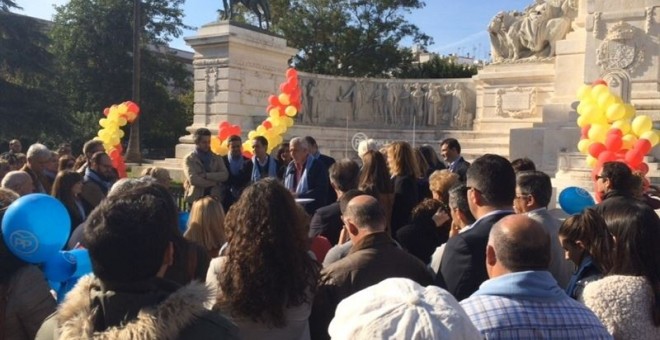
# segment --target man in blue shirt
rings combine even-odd
[[[460,303],[474,324],[487,339],[608,339],[612,338],[598,318],[587,307],[567,296],[547,270],[551,257],[551,248],[550,236],[539,223],[527,216],[521,215],[512,215],[503,218],[492,227],[486,251],[486,264],[489,280],[485,281],[473,295]]]

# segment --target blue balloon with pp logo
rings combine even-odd
[[[559,198],[559,204],[562,210],[568,214],[573,215],[581,212],[585,209],[593,206],[596,204],[592,196],[584,189],[577,187],[568,187],[561,191]]]
[[[54,197],[44,194],[29,194],[18,199],[8,207],[2,221],[2,236],[8,248],[14,255],[27,262],[35,264],[43,263],[52,257],[57,255],[58,251],[62,249],[68,240],[70,232],[70,217],[64,205]]]
[[[75,271],[72,276],[75,277],[79,277],[83,276],[92,272],[92,266],[90,257],[87,249],[79,248],[81,249],[74,249],[68,252],[71,255],[75,258],[76,262],[76,266]]]
[[[179,219],[179,228],[182,234],[183,233],[187,230],[187,224],[189,219],[190,213],[186,211],[182,211],[181,213],[180,211],[178,215]]]
[[[42,267],[45,276],[49,281],[60,282],[66,281],[73,276],[76,270],[77,262],[76,257],[66,251],[60,251],[54,256],[53,256],[45,262]]]

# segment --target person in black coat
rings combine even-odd
[[[433,199],[425,199],[414,208],[412,212],[412,223],[405,226],[399,229],[396,235],[399,243],[403,248],[426,264],[430,262],[431,256],[438,246],[446,242],[448,238],[451,223],[448,207],[440,201]],[[439,226],[436,226],[433,216],[440,211],[444,212],[448,219]]]
[[[514,171],[509,161],[498,155],[487,154],[474,161],[467,171],[468,202],[471,211],[477,219],[470,227],[447,241],[436,280],[437,285],[447,290],[459,301],[468,297],[478,289],[481,284],[488,279],[485,264],[485,251],[490,231],[493,225],[502,218],[513,213],[512,204],[515,194],[516,179]]]
[[[289,164],[285,172],[284,181],[285,187],[291,191],[296,198],[305,199],[303,198],[313,199],[313,201],[304,203],[303,204],[308,214],[313,215],[317,209],[326,205],[328,195],[329,181],[327,170],[321,161],[317,160],[310,154],[308,145],[304,138],[296,137],[291,140],[289,145],[293,160]]]
[[[332,165],[337,161],[331,157],[321,153],[319,150],[318,144],[314,138],[310,136],[306,136],[305,139],[307,142],[310,149],[310,153],[314,158],[318,160],[329,170]],[[338,198],[332,186],[330,186],[328,192],[327,202],[335,202]]]
[[[227,180],[224,184],[224,191],[222,204],[225,212],[228,211],[229,207],[239,198],[244,188],[250,184],[253,166],[252,159],[242,156],[242,141],[239,135],[231,135],[228,140],[229,151],[228,155],[222,157],[226,167],[229,172],[229,176]]]
[[[413,149],[407,142],[398,141],[391,144],[388,150],[387,160],[394,187],[394,200],[391,219],[391,231],[393,236],[396,237],[398,229],[409,223],[412,210],[419,201],[419,193],[418,178],[422,177],[419,173],[419,168],[416,163],[416,158]]]

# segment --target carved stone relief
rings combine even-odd
[[[439,126],[461,129],[471,129],[476,105],[476,95],[473,88],[465,83],[440,81],[436,82],[418,82],[414,80],[386,80],[319,77],[311,75],[300,75],[300,81],[302,92],[302,109],[297,118],[301,124],[317,124],[341,126],[347,125],[406,126],[432,127]]]
[[[643,49],[638,46],[635,28],[626,22],[620,21],[612,26],[608,31],[607,36],[601,44],[597,51],[597,63],[603,70],[622,69],[633,72],[635,68],[642,63],[644,56]]]
[[[520,119],[533,117],[537,115],[538,95],[538,88],[534,87],[530,88],[513,87],[508,89],[498,89],[496,93],[496,112],[498,116],[516,118]]]

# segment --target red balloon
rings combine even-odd
[[[601,84],[607,86],[608,86],[607,82],[602,79],[598,79],[594,81],[593,81],[591,85],[594,86]]]
[[[621,130],[617,128],[613,128],[609,130],[607,135],[614,135],[619,137],[619,138],[623,137],[623,134]]]
[[[601,152],[599,156],[598,155],[598,160],[600,163],[604,163],[614,161],[616,158],[616,154],[613,152],[608,150],[604,150],[606,151]]]
[[[285,83],[281,83],[279,87],[280,93],[288,93],[288,91],[286,89],[287,84]]]
[[[288,77],[287,79],[287,83],[291,84],[293,88],[299,87],[298,86],[298,80],[297,76],[293,77]]]
[[[622,149],[623,143],[621,136],[618,135],[613,133],[614,134],[608,134],[606,139],[605,142],[605,147],[606,147],[608,151],[615,153]]]
[[[267,112],[265,113],[269,113],[271,109],[275,108],[277,106],[273,105],[268,105],[265,111]]]
[[[635,170],[637,170],[641,172],[642,174],[646,175],[649,171],[649,165],[643,162],[637,166]]]
[[[593,157],[595,158],[599,158],[599,155],[603,152],[607,150],[606,146],[602,143],[597,142],[591,144],[588,149],[588,153]]]
[[[268,99],[270,105],[276,106],[280,105],[278,97],[274,95],[270,95]]]
[[[140,110],[139,106],[135,103],[131,101],[128,101],[124,103],[127,105],[127,111],[135,113],[137,115],[140,111]]]
[[[227,121],[223,121],[223,122],[219,124],[219,128],[222,129],[222,128],[230,126],[230,123]]]
[[[636,168],[643,160],[644,154],[641,153],[637,150],[633,148],[627,152],[624,158],[625,162],[628,166],[632,168]]]
[[[280,92],[290,94],[291,97],[292,95],[295,90],[295,86],[289,83],[283,83],[281,87],[282,91]]]
[[[262,125],[268,130],[272,128],[272,123],[269,121],[264,121]]]
[[[588,124],[581,128],[581,138],[588,138],[588,132],[591,127],[591,124]]]
[[[642,155],[642,156],[647,154],[652,148],[652,146],[649,140],[645,139],[640,139],[635,142],[635,143],[633,147],[634,150],[638,150]]]
[[[219,132],[218,136],[221,141],[223,141],[229,137],[230,135],[230,133],[229,128],[225,127],[222,127],[219,131]]]
[[[104,116],[105,116],[107,117],[109,113],[109,108],[105,108],[103,111]]]
[[[292,77],[296,77],[298,76],[297,72],[295,68],[288,68],[286,72],[286,77],[288,78]]]
[[[250,152],[246,150],[244,150],[242,154],[244,157],[248,158],[252,158],[253,156],[254,155]]]

